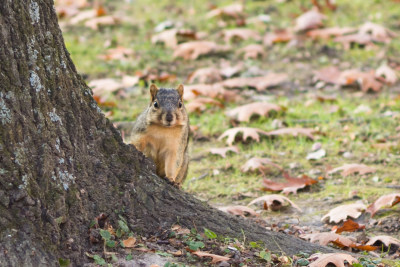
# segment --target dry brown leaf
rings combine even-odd
[[[248,122],[253,115],[257,115],[261,116],[268,117],[269,112],[273,110],[277,112],[281,111],[282,107],[278,105],[272,103],[262,102],[256,102],[244,105],[243,105],[226,112],[227,116],[233,119],[236,119],[241,122]]]
[[[300,235],[301,238],[309,240],[313,243],[317,242],[321,245],[327,245],[328,243],[332,243],[337,246],[341,248],[352,248],[360,250],[372,251],[377,249],[379,247],[367,245],[363,245],[356,243],[355,239],[348,237],[342,236],[335,233],[327,232],[323,232],[325,233],[320,233],[306,234]]]
[[[229,257],[223,256],[218,255],[205,252],[201,251],[196,251],[191,253],[199,257],[211,257],[212,259],[211,263],[214,264],[215,264],[222,261],[229,261],[230,259]]]
[[[310,263],[309,267],[325,267],[329,264],[333,264],[337,267],[345,267],[344,261],[346,261],[350,264],[357,263],[358,261],[357,259],[350,255],[349,254],[339,253],[319,254],[319,253],[311,256],[309,259],[311,259],[318,258],[314,262]]]
[[[222,103],[214,99],[206,97],[200,97],[195,99],[186,105],[186,108],[188,112],[195,112],[200,113],[206,110],[208,105],[215,106],[222,108],[224,107]]]
[[[254,210],[246,206],[236,205],[238,206],[234,206],[220,207],[218,209],[224,212],[230,213],[230,214],[238,216],[247,217],[245,216],[257,217],[258,215]]]
[[[108,49],[104,55],[99,55],[99,58],[105,60],[126,60],[131,56],[133,55],[133,50],[131,49],[120,46],[118,46],[118,47],[110,49]]]
[[[227,42],[240,40],[244,40],[253,39],[257,41],[261,40],[261,37],[258,32],[254,31],[254,30],[243,28],[238,28],[236,29],[227,29],[222,31],[222,36],[224,36],[224,41]]]
[[[265,49],[262,45],[256,44],[251,44],[239,50],[238,51],[239,54],[243,54],[244,59],[256,59],[264,56],[265,54]]]
[[[317,28],[323,25],[322,21],[327,17],[324,14],[320,13],[317,8],[314,8],[301,15],[296,19],[296,23],[295,28],[294,26],[295,31],[302,31]]]
[[[245,16],[244,11],[244,6],[241,4],[238,3],[219,8],[214,9],[209,12],[206,16],[208,18],[216,17],[227,18],[240,19],[244,17]]]
[[[400,202],[400,193],[392,193],[394,194],[390,194],[382,196],[375,201],[375,202],[368,206],[367,210],[365,211],[371,213],[371,217],[373,217],[377,211],[384,207],[391,207],[395,205]]]
[[[372,45],[373,43],[372,37],[370,35],[366,34],[355,33],[355,34],[344,35],[342,36],[338,36],[333,40],[336,42],[342,43],[345,49],[350,49],[351,45],[353,44],[357,44],[366,46],[368,45]]]
[[[189,75],[188,79],[188,83],[192,83],[196,81],[199,83],[206,84],[214,84],[214,83],[222,81],[222,77],[218,69],[214,67],[210,67],[208,68],[203,68],[195,70],[194,72]]]
[[[96,30],[100,27],[98,26],[114,25],[118,24],[120,21],[120,19],[116,17],[112,16],[101,16],[103,17],[98,17],[87,20],[84,24],[85,26],[90,28],[94,30]]]
[[[383,77],[388,84],[395,84],[397,81],[398,80],[396,72],[393,69],[386,65],[382,65],[376,70],[375,75],[377,77]]]
[[[237,64],[239,65],[231,66],[229,65],[225,66],[221,66],[219,72],[222,76],[226,78],[230,78],[238,74],[243,69],[243,65],[241,64]]]
[[[93,80],[88,83],[88,86],[92,88],[93,93],[100,96],[105,94],[107,93],[111,93],[123,88],[123,84],[111,78],[104,78],[106,79],[101,79]]]
[[[179,225],[176,224],[172,226],[171,229],[173,231],[177,234],[181,234],[182,235],[186,234],[190,234],[190,230],[188,228],[184,228]]]
[[[225,46],[216,44],[215,42],[207,41],[191,41],[193,42],[188,42],[180,44],[177,46],[173,54],[173,57],[176,58],[181,57],[186,60],[190,60],[188,59],[194,60],[198,58],[199,56],[208,55],[227,52],[230,50],[229,46]]]
[[[397,36],[395,33],[378,24],[370,22],[367,22],[362,25],[361,25],[359,29],[359,33],[363,35],[370,35],[373,41],[380,42],[388,43],[393,38]]]
[[[190,100],[194,99],[198,96],[200,95],[218,99],[224,102],[235,102],[240,100],[241,98],[239,94],[234,90],[228,90],[224,89],[222,85],[220,83],[216,83],[212,85],[206,84],[201,84],[189,85],[185,86],[185,90],[184,99],[186,100]]]
[[[185,40],[197,40],[198,38],[197,34],[193,30],[185,29],[170,29],[163,31],[153,36],[151,40],[153,44],[162,43],[167,47],[171,48],[173,49],[177,47],[178,43],[179,42]]]
[[[346,231],[347,232],[352,232],[361,229],[365,229],[365,225],[361,225],[354,221],[350,219],[349,219],[345,221],[342,226],[334,228],[334,232],[338,234]]]
[[[229,88],[241,88],[248,87],[255,88],[259,91],[263,91],[271,87],[275,87],[284,82],[288,79],[288,75],[284,73],[270,73],[265,76],[259,77],[242,77],[229,79],[222,82],[222,86]]]
[[[333,169],[328,172],[328,175],[335,173],[339,171],[342,171],[341,175],[345,177],[352,174],[358,173],[361,175],[367,174],[368,173],[372,173],[376,172],[376,169],[368,166],[364,164],[344,164],[343,166],[339,167]]]
[[[369,72],[362,72],[358,70],[354,69],[350,70],[347,70],[342,72],[338,80],[338,84],[343,85],[351,85],[357,83],[358,83],[360,87],[363,92],[367,92],[370,88],[371,89],[376,92],[380,91],[383,85],[382,83],[376,80],[375,73],[373,70]]]
[[[88,10],[82,11],[78,13],[70,19],[68,23],[72,25],[75,25],[81,22],[89,19],[94,18],[97,16],[97,12],[95,9],[92,9]]]
[[[226,141],[226,142],[229,146],[233,146],[232,145],[235,140],[236,135],[240,132],[242,132],[242,140],[245,142],[247,139],[249,137],[257,142],[261,141],[260,140],[260,134],[266,135],[266,132],[256,128],[242,127],[236,127],[226,130],[218,139],[218,140],[222,140],[223,138],[228,137]]]
[[[307,32],[307,36],[311,36],[310,37],[315,39],[319,38],[324,39],[328,39],[331,37],[335,36],[340,36],[354,32],[358,29],[350,27],[349,27],[330,27],[332,28],[316,29],[312,30]]]
[[[327,221],[330,223],[339,223],[342,221],[344,221],[349,217],[356,219],[362,214],[362,212],[366,210],[366,206],[364,204],[360,203],[355,203],[351,204],[343,205],[337,207],[330,210],[329,213],[322,217],[321,221]]]
[[[286,182],[275,182],[269,179],[264,178],[263,181],[263,190],[268,191],[283,191],[281,192],[287,195],[290,193],[297,194],[297,190],[304,188],[309,185],[313,185],[311,184],[317,183],[317,181],[305,175],[299,178],[291,177],[288,173],[284,172],[283,174],[284,178],[285,176]]]
[[[229,152],[233,152],[237,154],[239,153],[239,150],[237,146],[229,146],[231,147],[217,148],[211,148],[209,151],[210,153],[215,155],[219,155],[223,158],[226,158],[226,153]]]
[[[263,40],[263,44],[266,46],[270,46],[276,43],[282,43],[291,41],[295,37],[293,33],[290,31],[286,29],[280,29],[282,30],[277,30],[273,32],[268,32],[264,35]]]
[[[323,232],[321,233],[303,234],[299,237],[314,243],[318,242],[320,245],[324,245],[325,246],[332,242],[332,243],[336,243],[340,244],[345,247],[350,247],[355,244],[355,240],[352,240],[347,237],[339,235],[339,234],[328,232]]]
[[[312,140],[316,139],[315,138],[312,134],[316,131],[314,129],[308,128],[283,128],[281,129],[275,130],[267,132],[267,135],[271,136],[286,135],[292,135],[296,137],[300,135],[306,136],[307,137]]]
[[[268,169],[269,166],[272,166],[278,168],[279,170],[283,170],[283,168],[277,164],[273,163],[270,159],[266,158],[262,158],[254,157],[250,159],[241,167],[241,171],[245,172],[245,173],[258,170],[263,174],[265,173],[266,169]]]
[[[341,72],[337,67],[333,66],[329,66],[317,71],[314,71],[316,81],[317,80],[323,81],[328,83],[337,84],[341,74]]]
[[[124,245],[124,247],[129,248],[133,248],[135,246],[136,242],[136,238],[132,237],[130,237],[127,239],[122,241],[122,242]]]
[[[302,210],[294,203],[289,199],[286,197],[279,195],[274,194],[272,195],[266,195],[255,199],[248,204],[249,206],[262,201],[264,204],[263,206],[274,211],[276,211],[280,209],[284,204],[288,203],[296,209],[301,212]]]
[[[375,245],[380,246],[378,245],[383,244],[387,247],[394,245],[398,247],[400,247],[400,240],[397,239],[393,237],[384,235],[379,235],[381,236],[377,236],[370,238],[366,245],[371,245],[371,246]]]

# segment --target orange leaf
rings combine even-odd
[[[335,233],[339,233],[338,234],[345,231],[347,232],[351,232],[355,231],[359,229],[365,229],[365,225],[361,225],[354,221],[350,219],[349,219],[345,221],[342,226],[338,227],[335,231]]]
[[[348,254],[340,253],[336,253],[322,254],[318,253],[311,256],[309,259],[312,259],[317,258],[314,262],[310,263],[309,267],[317,267],[328,266],[328,264],[333,264],[337,267],[343,267],[347,266],[343,263],[346,261],[350,264],[359,262],[358,261],[358,260],[352,256]]]
[[[128,248],[133,248],[135,246],[136,242],[136,238],[132,237],[130,237],[127,239],[122,241],[125,247]]]
[[[240,106],[231,110],[226,112],[226,115],[231,118],[237,118],[238,121],[243,122],[243,121],[248,122],[253,115],[256,115],[263,116],[267,117],[270,111],[274,111],[278,112],[282,110],[282,107],[278,105],[272,103],[262,102],[255,102],[246,105]]]
[[[309,185],[319,182],[305,175],[299,178],[291,177],[286,173],[283,174],[283,175],[287,181],[283,183],[281,183],[275,182],[265,178],[263,180],[263,190],[268,191],[279,191],[283,190],[282,192],[286,194],[287,194],[291,193],[296,194],[298,189],[301,189]]]
[[[196,251],[191,253],[199,257],[211,257],[212,259],[211,263],[215,264],[222,261],[229,261],[230,258],[225,256],[222,256],[205,252],[200,251]]]
[[[368,206],[368,207],[366,211],[370,213],[372,218],[378,210],[384,207],[391,207],[395,205],[400,202],[400,193],[392,193],[394,194],[390,194],[382,196],[375,201],[375,202]]]

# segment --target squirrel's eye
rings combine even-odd
[[[159,106],[157,101],[155,101],[153,105],[154,105],[155,108],[158,108]]]
[[[178,104],[179,108],[183,107],[182,106],[182,102],[180,100]]]

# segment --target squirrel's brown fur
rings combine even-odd
[[[151,101],[149,105],[138,117],[133,126],[131,143],[140,151],[154,160],[157,169],[156,171],[159,176],[168,178],[170,181],[178,185],[182,184],[187,174],[189,160],[188,151],[189,123],[188,116],[183,101],[183,85],[179,85],[177,89],[162,88],[158,89],[153,83],[150,87]]]

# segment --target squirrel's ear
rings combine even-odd
[[[177,90],[181,98],[183,98],[184,88],[182,84],[179,84],[176,90]]]
[[[150,90],[152,101],[155,99],[158,89],[159,90],[157,86],[155,84],[151,84],[150,89]]]

